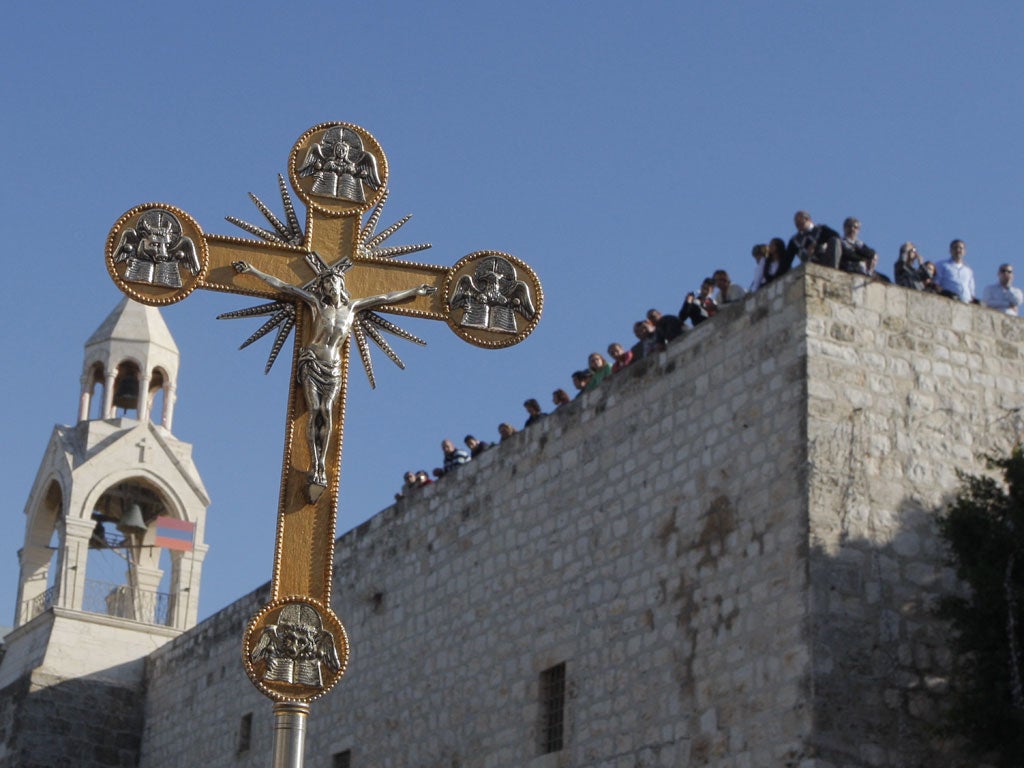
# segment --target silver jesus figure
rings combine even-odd
[[[244,260],[232,263],[237,272],[252,274],[276,289],[303,302],[309,307],[312,317],[312,338],[298,352],[296,381],[302,386],[309,414],[307,437],[312,461],[308,479],[310,487],[327,487],[326,458],[333,428],[333,411],[342,383],[342,348],[359,313],[383,305],[401,302],[417,296],[425,296],[436,292],[436,287],[425,284],[405,290],[353,300],[346,291],[343,274],[333,269],[323,272],[308,290],[285,282],[258,269]]]

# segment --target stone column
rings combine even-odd
[[[171,605],[171,614],[168,622],[169,626],[178,629],[185,629],[195,625],[198,619],[198,605],[203,562],[209,545],[197,544],[192,552],[172,552]]]
[[[164,571],[158,567],[148,567],[137,563],[130,565],[129,584],[132,588],[133,619],[148,623],[164,623],[162,619],[158,620],[157,614],[159,587]]]
[[[140,369],[138,378],[139,394],[137,402],[137,411],[138,419],[141,423],[147,419],[149,411],[149,377],[146,373]]]
[[[171,382],[164,385],[164,398],[162,420],[162,425],[169,433],[172,428],[172,422],[174,407],[176,396],[176,387]]]
[[[82,610],[86,584],[88,551],[88,544],[95,526],[95,521],[68,518],[64,520],[65,532],[58,577],[59,591],[55,604],[67,609]]]
[[[116,368],[107,371],[105,377],[103,404],[102,414],[104,419],[112,419],[114,416],[114,408],[113,404],[114,394],[114,385],[117,373]]]
[[[92,385],[91,387],[92,377],[88,372],[83,375],[81,380],[82,386],[80,397],[78,420],[80,422],[88,420],[91,400]]]
[[[42,606],[36,603],[36,599],[41,599],[47,588],[49,577],[49,565],[53,551],[44,546],[29,545],[19,550],[20,574],[18,597],[15,612],[15,626],[26,623],[42,611]]]

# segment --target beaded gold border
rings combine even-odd
[[[288,596],[273,601],[262,608],[250,621],[243,636],[242,649],[242,660],[247,674],[255,686],[265,695],[275,701],[308,702],[321,697],[334,687],[346,671],[350,653],[349,638],[343,625],[331,608],[318,600],[307,596]],[[265,662],[252,662],[251,653],[263,630],[270,623],[271,615],[290,604],[305,604],[314,607],[319,613],[324,624],[323,629],[332,633],[340,663],[339,670],[329,670],[323,686],[315,689],[304,685],[264,680]]]
[[[521,342],[534,331],[541,318],[544,300],[543,290],[538,276],[530,266],[517,257],[501,251],[485,250],[466,255],[450,268],[444,282],[442,293],[442,300],[446,314],[446,322],[455,334],[466,341],[480,347],[497,349],[512,346]],[[463,275],[472,275],[474,263],[489,256],[496,256],[509,260],[517,269],[517,279],[524,281],[530,287],[535,307],[534,317],[530,320],[515,334],[506,334],[461,326],[454,317],[460,311],[452,309],[450,303],[455,285]],[[517,315],[517,325],[522,319]]]
[[[136,206],[122,214],[108,233],[105,249],[105,261],[109,274],[121,291],[137,302],[152,306],[164,306],[176,303],[184,299],[197,288],[202,286],[209,268],[209,251],[205,235],[197,221],[189,214],[176,206],[159,202],[151,202]],[[113,263],[114,252],[120,242],[124,229],[130,222],[134,223],[144,212],[155,209],[167,210],[177,216],[182,226],[182,234],[191,238],[196,247],[200,262],[200,271],[198,275],[187,274],[182,287],[177,289],[128,281],[123,277],[127,267]]]
[[[326,122],[314,126],[301,135],[293,147],[289,156],[288,167],[289,179],[294,190],[309,209],[313,209],[327,216],[334,217],[362,214],[371,209],[385,194],[388,186],[389,168],[387,159],[379,142],[369,131],[355,124],[344,122]],[[334,127],[348,128],[359,134],[364,143],[363,151],[369,151],[377,160],[382,185],[370,195],[364,203],[341,201],[336,205],[325,203],[328,198],[313,195],[311,190],[314,182],[310,177],[299,178],[297,165],[303,161],[314,138]]]

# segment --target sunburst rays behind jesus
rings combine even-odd
[[[371,388],[376,387],[369,345],[371,340],[399,367],[404,369],[405,365],[384,336],[383,331],[420,345],[426,342],[371,310],[357,312],[352,330]],[[264,372],[269,373],[296,322],[296,305],[293,301],[281,300],[218,315],[218,319],[231,319],[270,316],[266,322],[240,345],[241,350],[276,329],[277,331]],[[305,242],[305,234],[297,216],[283,176],[278,175],[279,185],[285,217],[283,222],[255,194],[249,196],[273,229],[267,229],[231,216],[225,217],[229,222],[265,241],[300,246]],[[374,206],[358,234],[357,249],[358,256],[388,259],[429,249],[431,244],[384,246],[385,242],[412,217],[407,215],[380,232],[376,231],[388,193],[386,189],[379,202]],[[342,274],[354,266],[346,257],[328,265],[317,253],[307,253],[306,260],[316,276],[301,287],[308,291],[324,273],[332,271]]]

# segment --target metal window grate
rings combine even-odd
[[[541,755],[559,751],[564,747],[565,719],[566,669],[564,661],[540,673],[540,743]]]

